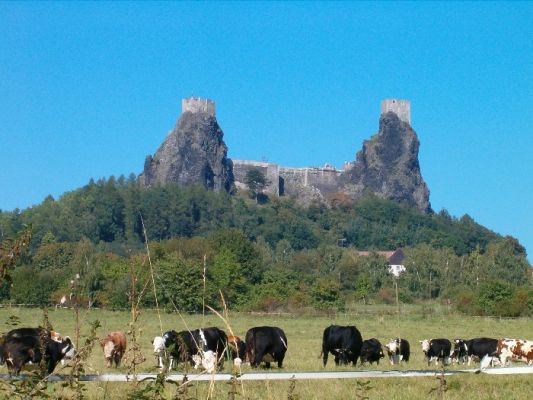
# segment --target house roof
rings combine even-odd
[[[358,255],[363,256],[368,256],[374,253],[378,254],[385,257],[391,266],[392,265],[402,265],[405,258],[405,255],[402,249],[397,249],[393,251],[376,251],[372,252],[368,251],[358,251]]]

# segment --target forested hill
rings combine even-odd
[[[404,249],[408,271],[400,284],[405,286],[404,301],[458,295],[461,291],[497,282],[514,287],[527,283],[528,266],[524,248],[513,238],[500,236],[478,224],[467,215],[458,219],[450,216],[446,211],[429,215],[393,202],[370,197],[353,204],[349,199],[340,198],[331,209],[320,205],[303,208],[290,199],[276,197],[259,202],[243,194],[234,196],[197,187],[186,188],[170,185],[145,189],[133,177],[92,181],[81,189],[66,193],[58,200],[49,197],[41,204],[25,210],[0,213],[0,222],[3,238],[13,238],[28,225],[32,225],[33,237],[29,251],[12,274],[13,283],[29,278],[28,282],[3,288],[2,298],[19,301],[28,296],[33,302],[48,303],[65,291],[72,276],[80,271],[90,300],[103,305],[127,306],[128,264],[143,251],[143,221],[148,239],[155,250],[155,261],[162,281],[173,287],[177,281],[188,282],[186,293],[192,293],[194,277],[201,269],[192,267],[201,264],[205,253],[212,284],[226,289],[228,298],[235,308],[285,306],[292,304],[339,307],[349,298],[385,300],[392,283],[386,271],[386,261],[376,254],[369,257],[359,256],[357,250],[385,250]],[[199,304],[193,295],[182,307],[193,311]],[[194,276],[175,278],[194,270]],[[116,287],[126,288],[117,295]],[[172,291],[162,291],[170,297]]]
[[[426,243],[436,248],[451,248],[457,256],[467,254],[476,249],[485,250],[489,242],[498,239],[498,235],[476,223],[467,215],[457,219],[453,218],[445,211],[432,215],[426,215],[414,209],[401,206],[391,201],[369,198],[354,204],[347,200],[337,203],[333,210],[320,205],[303,208],[286,198],[271,198],[264,204],[259,205],[245,197],[231,196],[221,192],[207,191],[200,187],[186,188],[171,185],[147,189],[141,188],[133,177],[129,180],[111,178],[107,180],[92,181],[85,187],[65,194],[57,201],[50,197],[46,198],[42,204],[22,211],[2,212],[0,221],[5,236],[13,236],[26,224],[32,224],[34,229],[33,249],[37,247],[45,235],[52,235],[58,242],[76,242],[86,237],[95,244],[102,242],[106,243],[125,244],[135,247],[144,241],[141,220],[141,215],[150,241],[159,241],[177,237],[207,236],[225,228],[238,228],[253,242],[261,237],[273,248],[281,240],[287,240],[294,250],[312,249],[324,245],[335,245],[343,238],[343,245],[363,250],[389,250]]]

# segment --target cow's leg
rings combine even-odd
[[[282,368],[282,366],[284,358],[284,354],[280,353],[276,354],[275,355],[275,360],[277,360],[278,368]]]
[[[329,351],[324,348],[323,348],[322,352],[324,353],[322,353],[323,359],[323,363],[324,367],[326,366],[328,359]]]
[[[255,351],[253,362],[251,362],[251,366],[254,368],[258,366],[261,362],[263,358],[264,352],[264,350],[262,349],[257,349],[256,353]],[[269,367],[269,363],[267,363],[268,368]]]
[[[357,356],[354,356],[351,361],[352,361],[352,364],[354,367],[357,366],[357,362],[358,358]]]

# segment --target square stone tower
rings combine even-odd
[[[394,112],[401,120],[411,125],[410,108],[410,100],[392,99],[384,99],[381,103],[381,115],[390,111]]]
[[[195,113],[201,112],[206,113],[214,117],[215,115],[215,102],[211,100],[198,97],[191,97],[182,99],[182,113],[188,112]]]

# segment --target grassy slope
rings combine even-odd
[[[256,316],[245,314],[230,315],[230,320],[234,333],[243,337],[249,327],[261,325],[274,325],[283,328],[287,334],[289,347],[284,365],[284,372],[295,371],[318,371],[353,370],[353,367],[335,367],[332,358],[325,369],[319,357],[323,329],[330,324],[356,324],[364,338],[377,337],[382,343],[399,334],[411,342],[412,359],[408,366],[401,366],[402,369],[428,369],[417,341],[425,338],[444,337],[451,339],[458,337],[519,337],[533,339],[531,328],[533,321],[529,319],[505,320],[465,317],[460,315],[440,313],[425,316],[413,309],[401,319],[399,327],[396,316],[385,313],[382,307],[376,315],[363,314],[356,316],[317,317],[311,316]],[[497,398],[526,398],[533,387],[533,380],[530,375],[512,377],[501,376],[470,375],[447,377],[448,389],[445,398],[461,398],[484,399]],[[432,378],[375,379],[369,384],[373,387],[367,394],[372,399],[406,399],[427,398],[429,390],[438,386],[437,379]],[[355,398],[357,387],[355,379],[334,381],[297,381],[294,393],[301,399],[341,399]],[[113,330],[128,330],[129,312],[96,311],[82,311],[82,335],[87,333],[89,320],[100,319],[102,326],[99,331],[100,337]],[[141,371],[156,372],[155,359],[152,355],[150,340],[160,333],[158,316],[154,311],[144,311],[140,318],[142,351],[148,360],[140,366]],[[290,382],[250,382],[244,384],[245,397],[256,399],[287,398]],[[68,310],[51,310],[48,317],[55,329],[65,335],[75,336],[73,312]],[[127,390],[125,384],[90,383],[88,392],[92,398],[121,398]],[[10,315],[17,315],[23,321],[21,326],[37,326],[42,320],[41,310],[14,309],[0,309],[0,323]],[[189,328],[216,325],[226,330],[222,321],[216,316],[188,316],[184,317]],[[107,372],[100,348],[95,348],[89,360],[88,373]],[[185,324],[177,314],[162,314],[163,330],[173,329],[178,330],[186,329]],[[188,395],[201,399],[207,397],[208,384],[194,384]],[[230,386],[220,383],[214,386],[215,398],[226,398]],[[377,366],[358,366],[357,369],[372,369],[387,370],[391,367],[386,361]],[[119,370],[124,373],[127,369],[127,359]],[[249,366],[243,366],[243,372],[251,371]],[[4,331],[11,329],[2,323]],[[229,372],[231,368],[227,363],[225,370]],[[62,391],[57,385],[55,390]]]

